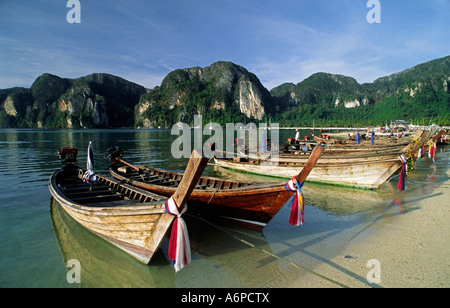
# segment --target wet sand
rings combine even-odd
[[[378,287],[385,288],[450,288],[450,179],[436,187],[429,198],[418,201],[416,206],[402,214],[385,217],[373,223],[352,239],[349,244],[342,253],[315,269],[316,272],[349,287],[356,288]],[[334,283],[312,278],[309,287],[337,287]],[[379,260],[379,269],[378,276],[374,264],[367,264],[372,259]],[[367,279],[369,271],[371,280],[379,279],[379,283],[369,283]],[[450,176],[450,172],[448,169],[446,174]]]

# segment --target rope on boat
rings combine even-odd
[[[194,217],[202,221],[234,238],[236,240],[250,247],[258,250],[263,253],[286,263],[292,266],[306,271],[316,276],[321,279],[325,280],[340,287],[345,288],[349,288],[349,287],[339,282],[311,270],[303,266],[290,261],[286,259],[276,255],[264,249],[260,248],[253,244],[241,238],[222,228],[198,216]]]
[[[214,192],[211,197],[207,203],[208,206],[214,197],[216,193],[219,189],[217,188]]]

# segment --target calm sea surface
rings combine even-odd
[[[193,262],[176,275],[166,258],[167,240],[163,243],[159,252],[149,265],[143,265],[82,228],[63,212],[57,203],[53,202],[47,186],[49,176],[61,166],[57,153],[61,147],[77,147],[79,151],[78,160],[81,166],[85,166],[87,145],[92,140],[95,156],[95,170],[105,174],[109,163],[102,157],[110,146],[121,146],[129,162],[160,168],[183,171],[187,163],[186,159],[174,160],[171,154],[171,144],[177,137],[167,130],[34,130],[0,129],[0,287],[239,287],[292,287],[292,281],[296,281],[296,286],[301,286],[303,276],[314,271],[315,267],[339,254],[353,238],[372,224],[385,219],[393,219],[406,212],[418,209],[418,202],[433,195],[433,189],[448,179],[449,154],[445,147],[439,148],[435,163],[426,158],[419,163],[407,182],[407,192],[396,192],[397,176],[376,192],[317,186],[306,184],[303,190],[306,198],[306,223],[299,227],[291,227],[288,223],[290,208],[287,204],[261,233],[235,227],[214,225],[197,217],[189,216],[185,217],[189,230],[193,255]],[[68,267],[67,260],[78,259],[81,265],[81,284],[70,284],[67,279]],[[249,176],[224,171],[208,166],[204,174],[236,178]],[[281,130],[280,143],[296,132]],[[249,177],[260,182],[263,178]],[[324,278],[312,275],[317,279]]]

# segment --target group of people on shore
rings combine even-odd
[[[295,143],[299,143],[303,140],[304,141],[306,141],[310,140],[310,136],[307,135],[306,134],[302,140],[299,129],[296,129],[296,133],[293,141],[295,141]],[[320,138],[323,138],[328,140],[330,138],[328,135],[324,134],[322,130],[321,129],[321,133],[317,136]],[[311,137],[314,138],[315,136],[313,132],[311,132]]]

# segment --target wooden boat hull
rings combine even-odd
[[[218,217],[249,228],[259,230],[263,229],[267,223],[271,220],[293,195],[292,193],[286,190],[283,183],[252,183],[208,177],[201,177],[197,185],[189,197],[189,211],[193,211],[210,216]],[[170,196],[176,190],[176,186],[170,186],[175,183],[184,175],[180,173],[156,169],[146,169],[147,177],[152,178],[158,176],[164,177],[166,180],[159,183],[151,182],[153,180],[145,181],[135,172],[123,173],[118,171],[118,165],[112,165],[109,171],[114,178],[123,182],[161,195]]]
[[[81,225],[92,232],[135,258],[141,262],[147,264],[159,247],[165,235],[171,226],[174,217],[166,213],[164,205],[167,199],[135,188],[97,174],[98,182],[91,185],[81,182],[82,170],[72,167],[57,170],[50,178],[48,186],[53,197],[70,216]],[[102,190],[109,190],[110,196],[101,194]],[[73,180],[68,182],[64,180],[69,178]]]
[[[360,163],[334,164],[324,164],[320,162],[316,164],[308,177],[307,181],[312,182],[357,188],[368,189],[376,189],[397,171],[401,166],[401,161],[398,159],[389,159],[387,160],[377,160]],[[301,171],[304,165],[302,162],[274,163],[255,162],[253,165],[246,162],[237,162],[230,159],[219,159],[215,158],[216,165],[222,167],[243,172],[283,178],[290,178],[290,175]]]

